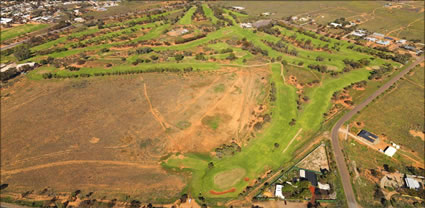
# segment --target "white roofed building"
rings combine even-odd
[[[397,149],[393,148],[395,147],[389,146],[386,148],[385,147],[384,154],[391,157],[396,153]]]
[[[405,180],[406,186],[410,189],[419,189],[420,187],[420,185],[418,181],[412,178],[406,177]]]
[[[283,185],[277,184],[275,190],[275,197],[277,197],[281,199],[285,199],[285,196],[282,195],[282,191]]]

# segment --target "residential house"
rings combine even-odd
[[[329,24],[335,28],[338,27],[342,27],[342,24],[333,22]]]
[[[385,41],[381,40],[377,40],[379,41],[376,41],[376,43],[381,45],[388,46],[390,43],[390,41],[386,40]]]
[[[232,8],[236,10],[245,10],[245,8],[240,6],[233,6]]]
[[[240,23],[240,26],[243,28],[252,28],[252,23]]]
[[[318,186],[318,183],[316,174],[314,172],[302,169],[300,169],[299,174],[300,174],[300,178],[308,180],[313,186]]]

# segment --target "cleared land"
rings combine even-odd
[[[243,125],[251,116],[250,112],[255,107],[262,83],[254,82],[262,76],[257,69],[255,74],[251,70],[193,74],[189,76],[148,74],[144,76],[71,80],[60,82],[38,82],[23,80],[10,89],[3,90],[1,120],[2,118],[2,181],[15,191],[30,189],[42,189],[47,185],[59,191],[89,190],[111,197],[125,193],[149,201],[175,198],[184,187],[185,179],[165,172],[159,164],[161,157],[172,152],[209,152],[213,148],[243,133],[247,129]],[[220,121],[214,130],[200,121],[209,115],[220,117]],[[222,85],[225,91],[215,92],[216,85]],[[16,155],[16,149],[26,150]]]

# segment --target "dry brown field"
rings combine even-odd
[[[185,186],[186,180],[185,176],[168,173],[160,166],[161,158],[173,152],[209,152],[215,147],[241,137],[249,132],[248,122],[253,119],[252,113],[258,106],[258,99],[266,88],[268,73],[266,69],[256,68],[228,69],[221,71],[184,74],[146,74],[135,76],[128,75],[82,79],[47,81],[33,81],[23,78],[12,86],[2,89],[1,107],[1,172],[1,182],[9,185],[6,191],[14,192],[39,191],[47,187],[58,192],[72,192],[78,189],[87,192],[94,191],[97,196],[105,196],[109,198],[128,196],[142,200],[160,200],[178,197]],[[207,118],[216,118],[217,122],[212,127]]]

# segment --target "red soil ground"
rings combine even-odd
[[[223,194],[235,192],[237,190],[235,188],[231,188],[231,189],[225,191],[219,192],[212,190],[210,190],[210,193],[214,195],[223,195]]]

